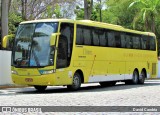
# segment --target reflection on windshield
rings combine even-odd
[[[50,45],[50,35],[55,32],[57,32],[57,23],[38,23],[34,24],[23,24],[19,26],[15,40],[15,44],[13,52],[13,62],[12,60],[13,65],[21,67],[36,66],[44,66],[53,65],[53,59],[54,53],[53,55],[54,49],[52,48],[51,50]]]

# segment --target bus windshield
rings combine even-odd
[[[58,24],[59,23],[50,22],[46,22],[44,23],[33,23],[23,24],[19,25],[15,39],[14,47],[13,50],[12,65],[19,67],[43,67],[53,65],[54,55],[54,50],[51,46],[50,48],[50,38],[51,34],[57,32]]]

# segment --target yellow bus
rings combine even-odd
[[[12,79],[15,84],[34,86],[38,91],[44,91],[48,86],[52,86],[63,85],[72,90],[78,90],[82,83],[89,83],[98,82],[101,86],[115,85],[119,81],[123,81],[129,84],[144,84],[145,78],[155,78],[157,73],[157,44],[155,35],[153,33],[137,31],[124,28],[120,26],[104,23],[87,20],[54,19],[43,19],[41,20],[27,21],[20,23],[17,31],[15,36],[13,49],[12,54]]]

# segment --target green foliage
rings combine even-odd
[[[17,13],[10,12],[9,15],[9,34],[14,34],[16,31],[18,24],[23,21],[21,15],[19,14],[15,14]]]
[[[155,32],[155,24],[157,16],[158,14],[159,16],[160,1],[160,0],[134,0],[129,6],[129,8],[134,7],[135,7],[135,6],[139,8],[139,12],[136,14],[133,22],[134,24],[133,23],[134,29],[138,20],[142,20],[144,23],[145,29],[146,31],[150,31]]]
[[[111,0],[106,2],[108,8],[107,9],[105,12],[109,15],[107,19],[107,22],[115,24],[121,25],[125,27],[133,29],[132,28],[132,23],[135,12],[137,12],[137,9],[128,9],[129,4],[133,1],[131,0]]]
[[[61,15],[61,11],[59,10],[61,10],[59,5],[57,4],[56,3],[54,7],[51,5],[46,6],[46,10],[42,13],[41,18],[61,18],[62,16]]]
[[[54,14],[55,14],[57,18],[61,18],[62,17],[60,9],[61,9],[59,5],[57,3],[54,10]]]
[[[79,6],[76,6],[76,10],[75,8],[74,12],[76,15],[76,19],[79,20],[83,20],[84,18],[84,8],[80,8]],[[90,20],[97,21],[99,21],[99,15],[98,12],[99,14],[99,9],[97,9],[97,5],[96,4],[93,8],[91,15]]]
[[[80,8],[79,6],[76,6],[76,10],[75,8],[74,13],[76,14],[76,18],[77,20],[81,20],[84,19],[84,8]]]

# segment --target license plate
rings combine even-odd
[[[33,82],[33,79],[31,78],[25,78],[25,81],[28,82]]]

